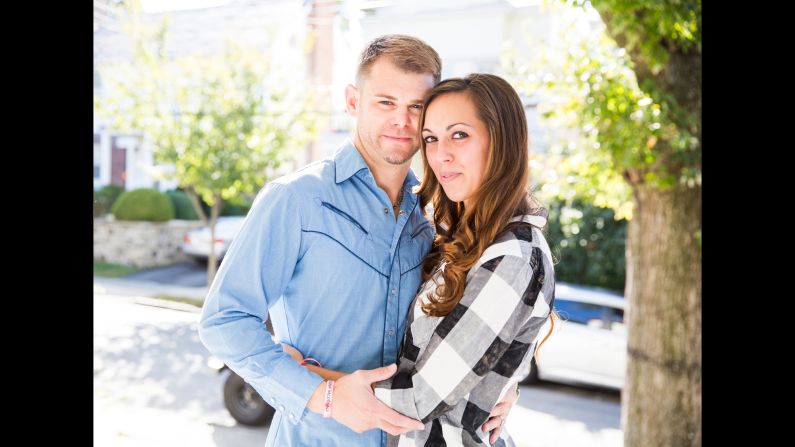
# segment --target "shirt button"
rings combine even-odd
[[[388,208],[384,208],[384,210],[383,208],[384,214],[388,214],[389,213]]]
[[[285,408],[284,405],[280,405],[279,408],[280,411],[283,412],[284,412]]]
[[[290,419],[294,421],[295,421],[295,415],[292,413],[290,413]]]
[[[391,329],[388,331],[388,335],[390,336],[394,336],[394,331],[395,330]]]
[[[401,215],[405,215],[406,213],[401,209],[398,214]]]
[[[275,398],[273,397],[270,398],[270,403],[275,405]]]
[[[396,289],[394,288],[390,290],[392,291],[391,292],[393,295],[396,294]]]

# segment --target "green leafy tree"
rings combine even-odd
[[[134,60],[127,65],[101,68],[103,83],[110,93],[95,100],[98,115],[108,119],[117,130],[140,131],[152,142],[157,161],[175,166],[173,176],[190,199],[199,218],[209,227],[214,241],[216,223],[224,202],[245,195],[255,195],[279,166],[313,138],[316,126],[315,116],[307,111],[312,99],[306,85],[295,79],[295,73],[269,59],[269,53],[245,48],[229,41],[220,53],[168,58],[166,48],[168,19],[156,24],[148,23],[139,12],[135,3],[131,3],[126,29],[134,48]],[[212,242],[208,266],[208,285],[212,280],[218,267]],[[202,201],[211,207],[208,214],[202,206]]]
[[[556,280],[579,284],[584,284],[611,289],[623,294],[625,283],[625,256],[626,220],[615,220],[613,209],[598,207],[581,200],[576,200],[569,204],[562,201],[548,202],[549,218],[549,226],[547,232],[553,254],[556,260],[555,273]]]
[[[701,0],[574,0],[567,3],[597,12],[602,21],[596,28],[581,15],[563,24],[559,37],[538,50],[538,58],[526,62],[507,54],[506,67],[522,90],[540,96],[539,110],[548,122],[578,130],[572,134],[561,134],[563,143],[551,144],[549,154],[540,162],[548,171],[540,183],[545,184],[543,193],[553,197],[583,198],[598,205],[613,207],[618,217],[629,219],[627,230],[627,276],[625,295],[629,301],[628,326],[629,334],[627,379],[622,395],[622,425],[626,447],[701,446],[701,260]]]

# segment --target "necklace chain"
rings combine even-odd
[[[393,208],[398,208],[400,205],[403,199],[403,195],[404,193],[402,187],[399,191],[398,197],[396,203],[394,203],[392,204]]]

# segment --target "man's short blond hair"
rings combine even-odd
[[[440,82],[441,76],[441,60],[437,52],[422,40],[406,35],[393,34],[379,37],[370,42],[361,53],[360,61],[356,76],[356,82],[359,86],[364,76],[368,75],[373,64],[382,56],[388,58],[396,67],[407,72],[422,74],[432,74],[435,84]]]

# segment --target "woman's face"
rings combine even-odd
[[[444,94],[434,99],[428,107],[422,132],[422,137],[425,142],[426,157],[430,166],[448,198],[455,202],[463,201],[466,207],[470,208],[471,202],[483,181],[487,164],[489,144],[489,134],[486,125],[478,117],[473,103],[466,94],[457,92]]]

